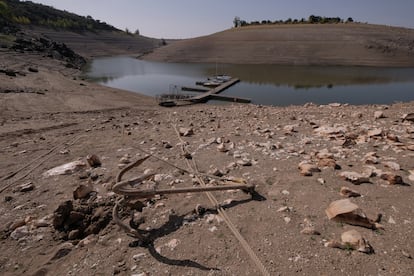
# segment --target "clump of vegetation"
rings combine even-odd
[[[27,1],[13,0],[0,0],[0,25],[13,25],[11,24],[19,25],[24,25],[31,24],[41,26],[63,29],[80,32],[85,31],[98,31],[102,30],[113,31],[120,31],[107,23],[94,19],[90,16],[81,16],[65,11],[57,10],[52,7]]]
[[[269,20],[256,21],[248,22],[244,20],[240,19],[240,17],[236,16],[233,21],[234,27],[239,27],[259,25],[273,25],[280,24],[278,25],[285,24],[331,24],[348,23],[355,22],[351,16],[346,20],[342,19],[339,17],[324,17],[320,16],[310,15],[307,19],[303,18],[299,19],[295,19],[289,18],[286,20],[277,20],[273,21]]]

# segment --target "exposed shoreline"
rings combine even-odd
[[[125,177],[135,177],[147,170],[159,174],[159,186],[165,188],[197,186],[196,180],[159,160],[164,160],[186,169],[186,160],[181,150],[184,145],[202,172],[242,178],[251,184],[257,185],[256,190],[265,200],[257,201],[240,192],[217,193],[216,197],[240,232],[272,275],[287,275],[305,271],[309,274],[356,274],[361,275],[382,273],[408,275],[412,272],[414,226],[412,191],[413,187],[414,123],[400,119],[405,114],[413,112],[414,102],[385,105],[365,105],[357,106],[342,104],[275,107],[237,104],[224,106],[198,105],[168,109],[159,107],[153,98],[135,93],[109,88],[82,80],[77,69],[67,68],[65,62],[32,53],[20,53],[0,48],[0,66],[14,72],[16,77],[0,73],[0,147],[1,207],[0,228],[1,234],[0,271],[1,275],[81,275],[146,273],[150,275],[211,275],[234,274],[258,275],[257,270],[204,195],[171,195],[144,202],[145,207],[141,213],[131,205],[123,218],[127,223],[132,212],[140,230],[152,229],[153,246],[133,247],[135,240],[110,221],[112,208],[117,198],[111,190],[120,167],[145,155],[143,149],[161,159],[151,158]],[[364,196],[352,199],[371,219],[381,212],[385,230],[374,230],[329,220],[324,212],[330,203],[341,198],[339,191],[342,186],[353,188]],[[76,212],[78,226],[92,216],[97,221],[109,219],[109,223],[86,238],[68,230],[55,229],[53,215],[59,205],[69,200],[84,206]],[[324,247],[326,241],[339,238],[343,232],[352,229],[358,230],[374,249],[376,254],[368,255],[360,252]],[[45,178],[44,171],[78,159],[84,160],[90,154],[98,155],[103,166],[95,168],[85,167],[76,172]],[[366,174],[369,170],[369,183],[355,185],[339,176],[344,170]],[[73,201],[73,192],[80,185],[91,185],[96,194],[87,199]],[[321,169],[312,176],[303,176],[297,166],[304,161]],[[379,175],[384,172],[400,176],[405,184],[392,185]],[[193,134],[182,136],[183,144],[174,129],[174,125],[192,130]],[[311,227],[321,235],[308,235],[300,232],[307,227]],[[195,206],[204,206],[208,212],[201,214],[193,213]],[[80,210],[93,210],[87,214]]]
[[[202,37],[180,41],[155,50],[144,57],[149,60],[173,62],[201,62],[214,63],[218,60],[222,63],[245,64],[270,64],[293,65],[333,65],[387,67],[414,67],[414,30],[410,29],[357,23],[350,24],[327,24],[317,25],[307,24],[272,26],[255,26],[232,29]]]

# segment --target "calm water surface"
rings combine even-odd
[[[127,57],[97,58],[88,65],[85,73],[86,77],[107,86],[141,93],[152,96],[170,92],[187,94],[191,92],[181,92],[180,86],[196,87],[194,83],[217,73],[230,75],[239,78],[241,82],[223,92],[222,95],[232,95],[252,99],[252,102],[258,104],[283,106],[311,102],[319,104],[325,104],[334,102],[354,104],[387,104],[414,100],[414,68],[387,68],[343,67],[289,66],[267,65],[185,64],[153,62],[139,60]]]

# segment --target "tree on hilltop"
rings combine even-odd
[[[286,20],[277,20],[273,21],[269,20],[256,21],[246,22],[245,20],[241,20],[240,17],[236,16],[233,21],[235,28],[239,27],[250,26],[262,25],[285,24],[333,24],[346,23],[355,22],[350,16],[346,21],[338,17],[329,17],[313,15],[309,15],[308,19],[303,18],[299,19],[295,19],[289,18]]]
[[[236,16],[233,21],[234,26],[235,28],[240,27],[241,27],[241,21],[240,17]]]

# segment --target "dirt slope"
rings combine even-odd
[[[150,38],[142,36],[129,35],[120,32],[104,31],[100,31],[96,33],[91,32],[77,33],[69,31],[60,31],[49,28],[36,27],[32,27],[28,31],[31,33],[45,36],[52,40],[64,43],[77,53],[87,58],[102,56],[127,55],[134,56],[138,56],[151,51],[160,45],[161,41],[157,39]]]
[[[232,29],[207,36],[177,42],[157,50],[145,57],[145,59],[152,60],[174,62],[210,62],[250,64],[280,64],[315,65],[351,65],[374,66],[414,66],[414,30],[401,28],[364,24],[327,24],[325,25],[288,25],[256,26]]]

